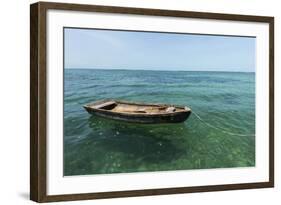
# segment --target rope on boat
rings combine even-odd
[[[227,134],[235,136],[255,136],[255,134],[243,134],[230,132],[224,129],[225,128],[217,127],[203,120],[196,112],[192,111],[192,115],[193,113],[197,118],[199,120],[207,126],[211,128],[215,129]]]

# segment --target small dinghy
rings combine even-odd
[[[182,106],[178,106],[163,104],[153,104],[130,102],[114,100],[103,100],[88,104],[84,106],[88,113],[111,119],[130,122],[141,123],[179,123],[184,121],[188,118],[191,113],[191,109],[187,107]]]

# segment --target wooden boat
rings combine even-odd
[[[130,102],[115,100],[103,100],[88,104],[84,106],[88,113],[97,115],[103,117],[123,121],[141,123],[179,123],[184,121],[188,118],[191,113],[191,109],[187,107],[182,106],[178,106],[163,104],[152,104],[142,103]]]

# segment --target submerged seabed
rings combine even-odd
[[[179,170],[217,168],[244,167],[255,166],[255,136],[235,136],[207,126],[203,123],[193,114],[182,124],[146,125],[120,122],[89,115],[82,106],[90,102],[107,98],[121,99],[131,101],[168,103],[188,106],[205,121],[232,133],[249,134],[255,134],[255,73],[204,72],[169,71],[115,70],[65,69],[64,78],[64,175],[79,175],[132,172]]]

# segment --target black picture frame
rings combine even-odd
[[[30,6],[30,163],[30,199],[37,202],[47,202],[73,200],[98,199],[103,198],[125,197],[183,193],[216,191],[273,187],[274,185],[274,17],[226,14],[167,10],[148,9],[138,8],[118,7],[104,6],[60,3],[38,2]],[[46,25],[46,14],[49,9],[55,10],[97,12],[125,14],[148,15],[163,17],[167,16],[172,17],[225,20],[233,21],[260,22],[269,23],[269,118],[269,163],[268,167],[269,171],[269,181],[265,182],[204,186],[152,189],[123,191],[106,192],[98,193],[79,193],[64,195],[47,195],[47,160],[46,156],[47,150],[46,146],[47,134],[46,118],[47,114],[47,83],[46,78],[47,74],[46,63],[46,42],[47,38]]]

